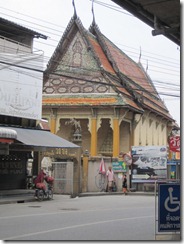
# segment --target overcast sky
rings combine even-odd
[[[162,35],[153,37],[151,33],[152,29],[144,23],[109,0],[94,0],[94,6],[95,20],[102,33],[134,60],[138,62],[141,52],[141,62],[144,68],[148,68],[147,72],[153,81],[155,86],[161,97],[164,101],[171,115],[177,122],[180,126],[180,47]],[[48,40],[36,39],[35,40],[34,48],[44,51],[44,63],[46,64],[53,53],[66,27],[73,15],[74,11],[72,3],[72,0],[0,0],[0,16],[48,36]],[[75,0],[77,14],[85,28],[88,29],[92,22],[92,13],[91,8],[92,4],[91,0]],[[168,96],[161,95],[166,92]]]

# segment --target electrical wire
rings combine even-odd
[[[88,71],[92,72],[96,72],[100,70],[101,69],[96,70],[98,69],[90,69],[92,68],[88,69],[84,68],[80,68],[80,70]],[[72,66],[62,65],[67,68],[72,68]],[[133,78],[140,79],[140,78],[135,76],[131,76],[131,78]],[[162,84],[164,84],[163,81]],[[3,59],[3,61],[4,61],[4,60]],[[34,66],[34,63],[33,64]],[[36,65],[37,65],[37,64],[36,63]],[[142,78],[141,77],[141,79],[142,79]],[[145,79],[146,81],[146,78]],[[165,84],[166,86],[166,83]],[[169,83],[168,82],[168,84],[169,84]]]
[[[41,73],[45,73],[43,72],[45,71],[41,70],[35,68],[25,67],[21,65],[14,64],[1,61],[0,60],[0,64],[6,65],[10,65],[11,66],[20,68],[30,70]],[[116,85],[109,83],[108,83],[97,81],[85,79],[80,77],[80,80],[81,80],[92,83],[97,84],[98,84],[114,87],[118,88],[122,88],[124,86],[122,85]],[[52,73],[49,73],[49,75],[55,75],[61,77],[59,76],[63,77],[63,76],[67,78],[74,79],[78,80],[79,78],[77,78],[77,77],[64,74],[54,72],[50,72]],[[167,93],[163,92],[161,92],[158,94],[166,96],[176,97],[180,97],[179,95],[175,94],[174,95],[172,94]],[[135,91],[141,91],[149,94],[151,93],[146,90],[142,88],[137,88],[139,89],[133,88],[135,89],[131,89]],[[156,92],[155,93],[156,96],[158,93]],[[153,92],[152,93],[153,95]]]
[[[166,88],[168,89],[171,88],[167,86],[175,86],[176,88],[176,85],[179,89],[180,86],[176,84],[170,83],[165,83],[160,81],[159,83],[159,81],[155,82],[153,80],[154,85],[159,88],[163,88],[167,89]],[[81,74],[82,76],[82,71],[86,71],[89,72],[87,71],[91,72],[89,73],[94,72],[94,74],[98,71],[100,71],[100,68],[99,70],[93,69],[80,68]],[[29,63],[29,67],[35,68],[33,67],[36,66],[38,67],[38,65],[37,63],[35,66],[34,61],[31,63]],[[75,74],[75,72],[73,72],[69,71],[68,73],[74,76]],[[63,67],[68,68],[72,68],[71,66],[63,65]],[[64,70],[59,69],[61,70],[57,70],[57,72],[62,72],[60,73],[64,72],[64,71]],[[3,62],[7,62],[7,60],[2,58],[1,58]],[[132,76],[131,78],[138,78],[136,79],[140,78],[135,76],[134,77]],[[143,88],[145,88],[145,89],[150,87],[147,86]],[[9,62],[11,65],[11,60]],[[174,91],[173,87],[172,90],[173,91]],[[146,77],[145,80],[147,80]],[[156,84],[160,83],[159,84],[159,85]],[[65,69],[65,73],[66,71]],[[178,88],[177,90],[179,90]],[[141,79],[142,81],[142,78]]]
[[[150,71],[157,72],[169,75],[177,77],[175,76],[179,76],[178,77],[180,76],[176,74],[180,72],[177,72],[177,70],[173,70],[165,68],[164,67],[164,72],[162,71],[155,70],[153,69],[149,69]],[[49,58],[50,57],[44,57],[44,63],[48,62]],[[177,73],[173,74],[169,72],[170,73],[166,72],[165,71],[165,70],[169,70],[170,71],[175,72]],[[153,65],[150,67],[160,68],[158,69],[163,69],[162,67],[158,67],[158,66]],[[48,44],[47,44],[47,45],[51,46]]]
[[[53,34],[56,36],[61,37],[61,33],[64,33],[56,29],[50,28],[48,26],[40,25],[37,23],[35,24],[34,22],[23,20],[25,19],[17,18],[13,16],[7,15],[13,18],[15,18],[25,22],[31,23],[35,25],[36,27],[39,26],[46,28],[47,30],[50,29],[54,30],[55,31],[59,33],[57,34]],[[172,59],[168,57],[165,57],[167,62],[169,62],[174,63],[170,61],[168,61]],[[58,42],[58,40],[52,39],[53,38],[49,39],[49,41],[52,40],[50,41]],[[23,14],[21,14],[21,15],[30,17],[31,19],[31,16]],[[33,18],[33,19],[37,19],[44,22],[44,23],[46,22],[42,20],[37,18]],[[52,33],[47,31],[48,34],[52,34]],[[53,25],[56,25],[51,23],[51,22],[47,22]],[[152,58],[154,57],[147,56],[146,57]],[[9,10],[9,11],[14,12],[16,11]],[[117,45],[121,45],[121,46],[123,45],[118,43]],[[28,26],[26,27],[30,28],[32,27]],[[61,26],[59,27],[63,28],[65,27]],[[44,44],[46,43],[40,42],[38,42]],[[156,54],[156,56],[161,56],[157,54]],[[96,1],[94,2],[98,2],[100,1]],[[106,4],[107,6],[109,5],[107,4]],[[36,40],[35,40],[36,42],[38,41]],[[53,47],[55,47],[54,44]],[[158,60],[158,58],[155,59]],[[2,8],[1,6],[0,8]],[[4,7],[3,9],[5,9]],[[7,8],[6,10],[8,10]],[[159,60],[161,60],[160,58]]]
[[[79,69],[85,71],[96,72],[100,70],[101,69],[96,70],[98,69],[92,69],[81,68]],[[67,68],[72,68],[72,66],[62,65]],[[131,78],[133,78],[140,79],[140,78],[135,76],[131,76]],[[34,62],[32,65],[34,66]],[[4,61],[3,58],[2,60]],[[37,65],[37,64],[36,63],[36,65]],[[73,73],[73,75],[74,75],[74,74]],[[142,79],[142,78],[141,77],[141,79]],[[146,81],[146,78],[145,79]],[[163,83],[163,82],[162,81],[162,83]],[[165,82],[165,84],[166,84],[166,83]]]
[[[49,57],[44,57],[44,61],[45,63],[48,59],[49,61]],[[170,73],[164,72],[160,71],[165,74],[168,74]],[[155,71],[149,68],[149,70],[154,72]],[[56,41],[57,43],[57,40],[52,39],[52,41]],[[170,75],[177,76],[174,74],[170,74]],[[131,77],[134,78],[139,78],[137,77],[133,76],[135,77]],[[47,44],[45,44],[51,46],[53,45]],[[158,72],[156,69],[155,72]],[[175,72],[173,69],[172,72]],[[54,44],[53,47],[55,47]],[[154,59],[156,59],[158,61],[155,57]],[[49,27],[44,27],[47,28]],[[56,31],[58,30],[53,30]],[[156,67],[158,66],[153,66]],[[40,26],[42,26],[41,24]],[[58,36],[60,36],[59,34]],[[168,65],[167,63],[166,65]]]
[[[81,68],[81,70],[87,70],[85,71],[95,72],[100,70],[98,69],[89,69]],[[139,79],[141,78],[134,76],[129,77],[133,79],[135,78]],[[65,67],[71,68],[71,66],[63,65]],[[174,75],[176,78],[176,75],[172,74],[170,75]],[[153,69],[152,71],[154,71]],[[166,73],[165,71],[164,73]],[[156,72],[157,72],[157,71],[156,70]],[[167,72],[167,74],[168,74],[168,73]]]

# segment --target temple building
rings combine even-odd
[[[103,156],[118,157],[121,152],[129,152],[132,146],[151,146],[167,145],[168,135],[172,129],[174,121],[166,106],[160,97],[151,79],[146,72],[140,62],[136,63],[106,37],[101,32],[94,19],[88,31],[84,28],[79,18],[74,14],[70,21],[51,58],[44,73],[42,111],[42,118],[47,119],[50,125],[51,131],[59,136],[75,143],[81,146],[83,153],[87,150],[91,157],[98,156]]]

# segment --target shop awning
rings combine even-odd
[[[79,148],[79,146],[64,139],[54,134],[49,131],[37,129],[30,129],[11,127],[0,127],[1,128],[13,129],[13,130],[17,132],[17,136],[16,140],[27,146],[39,147],[46,148]]]

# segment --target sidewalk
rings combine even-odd
[[[24,189],[18,189],[16,190],[1,190],[0,193],[0,205],[3,204],[17,203],[21,203],[35,201],[35,200],[34,196],[35,192],[34,190]]]
[[[21,203],[28,202],[37,201],[34,196],[35,192],[34,190],[30,189],[19,189],[15,190],[1,190],[0,193],[0,205],[2,204]],[[79,193],[77,196],[82,197],[96,196],[113,195],[123,195],[123,193],[121,192],[86,192],[84,193]],[[154,192],[128,192],[127,196],[128,195],[136,195],[140,196],[141,195],[154,196]],[[76,193],[70,196],[72,197],[76,197]]]

